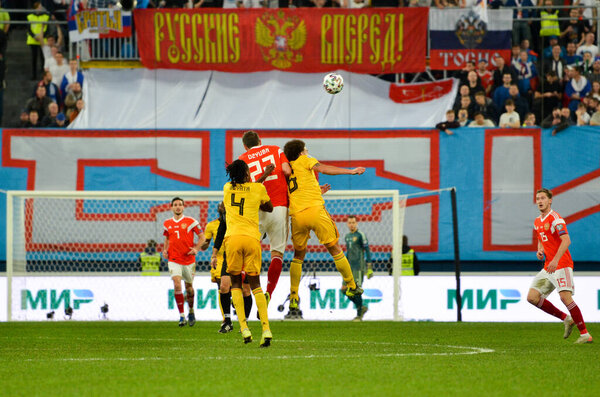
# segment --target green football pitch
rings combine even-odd
[[[587,396],[600,395],[600,343],[575,345],[578,334],[576,328],[568,340],[563,340],[563,323],[444,323],[422,322],[272,322],[274,339],[270,348],[259,348],[260,323],[250,322],[255,341],[245,345],[237,329],[226,335],[217,333],[218,324],[214,322],[199,322],[193,327],[178,328],[175,322],[50,322],[0,323],[0,395],[5,396],[89,396],[176,396],[183,395],[216,396],[351,396],[368,395],[447,396],[526,396],[559,395]],[[600,326],[590,323],[589,332],[600,337]]]

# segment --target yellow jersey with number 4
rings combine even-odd
[[[226,212],[227,226],[226,237],[237,235],[244,235],[252,237],[260,241],[261,237],[259,230],[259,206],[271,200],[270,199],[263,184],[251,182],[233,185],[229,182],[224,185],[224,197],[223,201]]]
[[[319,163],[317,159],[306,155],[301,155],[295,160],[289,163],[293,171],[288,180],[289,204],[289,214],[291,215],[310,207],[324,205],[324,200],[321,193],[320,185],[312,168]]]

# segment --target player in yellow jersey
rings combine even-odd
[[[226,255],[228,264],[228,271],[231,277],[232,287],[231,291],[233,303],[236,310],[244,343],[252,342],[252,335],[247,324],[242,293],[242,280],[241,271],[245,271],[247,279],[254,295],[262,327],[262,335],[260,347],[268,347],[272,339],[267,313],[267,302],[260,284],[260,272],[262,263],[261,236],[259,229],[259,209],[266,212],[271,212],[273,207],[265,187],[260,183],[251,182],[248,165],[243,160],[236,160],[226,167],[230,181],[224,185],[224,203],[226,214],[227,230],[225,234]],[[272,172],[272,165],[267,172]]]
[[[328,175],[359,175],[365,172],[365,167],[348,169],[320,163],[317,159],[310,157],[303,141],[299,140],[293,140],[286,143],[283,150],[290,163],[292,173],[288,180],[289,204],[289,212],[291,219],[292,242],[294,247],[294,258],[290,265],[290,279],[291,279],[289,312],[286,318],[300,318],[298,290],[302,271],[302,265],[306,252],[306,246],[312,230],[327,249],[333,258],[337,269],[341,274],[347,286],[346,295],[350,297],[361,295],[363,291],[355,282],[350,265],[339,244],[339,233],[336,225],[325,208],[322,193],[329,190],[329,185],[321,187],[315,175],[316,171]]]

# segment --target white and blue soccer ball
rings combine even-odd
[[[330,73],[324,76],[323,85],[326,92],[330,94],[336,94],[340,92],[343,88],[344,84],[342,76],[338,74],[334,73]]]

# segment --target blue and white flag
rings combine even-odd
[[[493,58],[499,55],[508,60],[510,56],[513,14],[511,10],[487,10],[486,0],[480,0],[473,8],[467,9],[454,8],[450,9],[443,9],[431,8],[429,12],[430,38],[430,67],[435,70],[453,70],[462,69],[466,61],[476,61],[484,59],[493,64]]]

